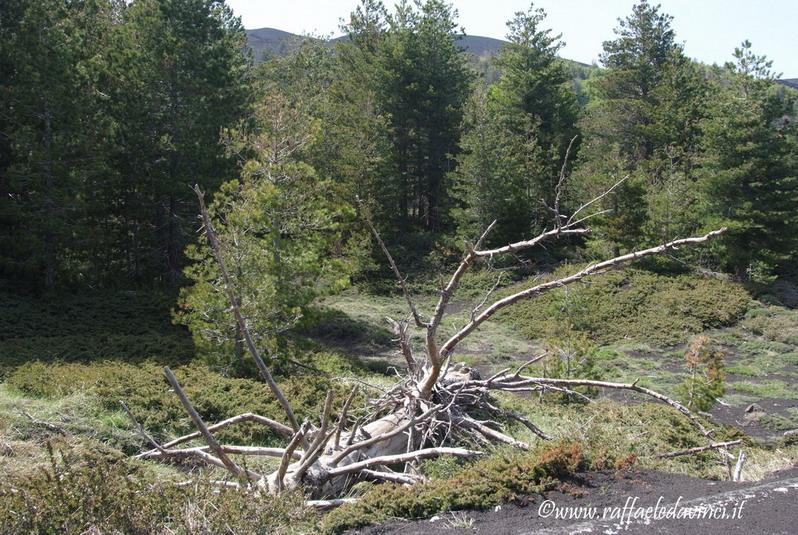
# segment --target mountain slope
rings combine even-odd
[[[259,29],[246,30],[248,47],[252,49],[254,58],[256,63],[262,62],[264,58],[271,55],[281,55],[287,53],[290,49],[298,44],[302,42],[302,37],[288,32],[272,28],[261,28]]]
[[[281,55],[286,53],[303,41],[303,36],[298,35],[272,28],[261,28],[257,29],[246,30],[248,46],[252,49],[256,63],[271,55]],[[494,56],[507,41],[487,37],[466,35],[461,40],[461,44],[468,52],[478,57],[483,56]],[[331,41],[335,41],[346,37],[338,37]]]

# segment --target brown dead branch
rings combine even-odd
[[[34,417],[24,410],[19,412],[28,419],[33,425],[37,426],[42,427],[52,432],[63,435],[68,435],[70,434],[66,429],[61,426]]]

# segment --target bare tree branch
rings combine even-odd
[[[347,465],[330,469],[328,473],[333,477],[358,472],[363,469],[379,466],[399,464],[410,461],[414,461],[437,457],[441,455],[450,455],[469,458],[478,456],[482,454],[481,452],[460,448],[454,448],[440,447],[438,448],[429,448],[401,454],[375,457]]]
[[[158,452],[164,452],[165,448],[154,439],[145,429],[142,424],[140,424],[124,401],[120,400],[119,402],[123,409],[136,427],[140,435],[155,448]]]
[[[544,232],[532,239],[517,242],[501,247],[495,249],[474,251],[474,255],[478,257],[491,257],[508,253],[516,253],[534,247],[544,241],[556,237],[570,235],[584,235],[590,233],[589,229],[579,228],[570,228],[567,225],[560,228],[556,228]]]
[[[468,252],[454,272],[446,286],[442,289],[431,320],[427,327],[426,338],[427,359],[431,367],[423,381],[420,391],[422,399],[428,398],[439,375],[443,364],[437,345],[437,330],[445,314],[448,305],[466,271],[472,266],[477,257],[475,250],[480,247],[497,222],[495,219],[485,230],[478,239],[474,248],[469,248]]]
[[[723,448],[739,444],[743,441],[739,439],[731,441],[715,443],[714,442],[704,446],[689,448],[685,449],[656,455],[660,458],[671,458],[699,453],[712,449]]]
[[[323,452],[326,445],[332,435],[327,433],[328,428],[333,397],[333,390],[328,390],[326,396],[321,419],[321,424],[313,441],[301,460],[300,465],[295,472],[295,478],[300,479],[311,465],[314,463]]]
[[[387,481],[401,484],[412,485],[424,480],[420,476],[404,473],[401,474],[393,471],[389,472],[376,471],[368,469],[363,469],[359,471],[359,475],[379,480]]]
[[[698,419],[687,407],[675,400],[653,390],[637,385],[637,380],[633,383],[618,383],[603,381],[580,379],[563,379],[539,377],[526,377],[522,376],[517,380],[497,385],[497,388],[501,389],[505,386],[521,386],[525,384],[533,384],[563,386],[591,386],[595,387],[616,389],[629,390],[641,393],[654,398],[669,405],[677,410],[684,415],[707,437],[711,436],[711,431],[704,427]]]
[[[569,161],[572,148],[573,145],[578,136],[573,136],[568,145],[559,176],[558,182],[555,188],[555,200],[553,209],[555,218],[555,228],[561,228],[562,222],[560,212],[560,203],[564,182],[565,184],[567,166]]]
[[[393,272],[396,277],[417,327],[422,328],[426,326],[413,302],[406,284],[406,279],[402,275],[388,249],[370,218],[364,209],[362,210],[364,220],[374,236],[387,259]],[[363,208],[363,204],[358,197],[357,200]]]
[[[394,333],[397,337],[396,341],[399,342],[401,352],[406,362],[408,371],[411,375],[415,373],[418,367],[412,352],[410,344],[408,331],[409,325],[405,322],[398,322],[389,317],[386,317],[386,321],[390,324]]]
[[[357,498],[337,498],[339,499],[315,500],[307,500],[304,506],[321,511],[324,511],[338,507],[342,505],[356,502]]]
[[[398,426],[390,432],[375,436],[348,446],[334,456],[330,463],[333,467],[343,459],[353,452],[364,448],[376,443],[387,440],[407,430],[412,426],[424,421],[437,413],[441,409],[438,407],[434,407],[417,417],[412,418],[403,424]]]
[[[347,416],[348,410],[359,389],[356,385],[352,390],[344,403],[334,438],[334,443],[332,447],[337,449],[339,446],[341,433],[343,429],[347,422]]]
[[[286,448],[259,447],[255,446],[220,445],[220,448],[227,454],[274,457],[281,458],[286,454]],[[187,448],[172,450],[154,451],[154,453],[147,455],[147,458],[182,455],[199,451],[208,452],[210,446],[198,446],[200,447]],[[302,452],[294,451],[291,455],[292,458],[297,459],[301,458]]]
[[[472,429],[478,432],[490,440],[507,444],[526,450],[530,449],[529,444],[515,439],[505,434],[493,429],[470,418],[466,417],[462,417],[456,422],[464,427]]]
[[[194,423],[201,433],[204,439],[210,448],[216,455],[226,468],[236,477],[240,479],[245,479],[256,480],[261,479],[259,475],[242,468],[229,458],[215,438],[205,425],[199,414],[195,409],[184,392],[177,379],[172,372],[169,367],[165,367],[164,372],[168,381],[175,391],[184,407]]]
[[[705,242],[725,232],[726,227],[710,232],[703,236],[676,240],[656,247],[634,252],[591,265],[571,275],[540,284],[498,300],[491,305],[454,335],[441,347],[440,352],[442,356],[446,357],[451,354],[458,343],[480,325],[498,311],[510,305],[552,289],[565,286],[578,281],[586,277],[611,270],[636,260],[668,251],[686,245],[691,245]]]
[[[212,425],[207,426],[209,431],[216,431],[237,423],[248,422],[259,423],[276,431],[280,434],[288,438],[292,437],[294,433],[291,428],[281,423],[260,415],[248,412],[224,420]],[[197,431],[172,440],[163,444],[162,447],[168,449],[185,442],[198,438],[202,436],[200,432]],[[153,454],[157,450],[150,450],[137,455],[138,458],[148,457]]]
[[[307,430],[308,424],[306,421],[300,428],[289,443],[281,460],[279,467],[275,474],[275,480],[278,491],[284,489],[284,481],[286,472],[294,452],[300,443],[304,441],[304,436]]]
[[[577,223],[575,220],[577,215],[590,206],[594,204],[602,199],[608,195],[613,191],[621,184],[628,179],[628,176],[625,176],[618,181],[612,186],[601,194],[579,207],[569,218],[565,226],[570,226]]]

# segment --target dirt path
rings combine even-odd
[[[713,482],[680,475],[643,470],[614,473],[604,472],[584,474],[575,480],[569,493],[551,492],[541,496],[529,497],[526,504],[502,506],[492,511],[447,513],[425,520],[409,522],[395,522],[367,528],[356,533],[406,535],[440,533],[567,535],[576,533],[615,534],[649,534],[653,533],[718,535],[741,534],[798,534],[798,466],[778,473],[766,480],[749,483]]]

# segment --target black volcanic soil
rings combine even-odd
[[[491,511],[470,511],[442,514],[432,519],[413,521],[395,521],[362,529],[351,533],[419,535],[431,533],[514,534],[555,534],[592,533],[613,535],[621,533],[638,534],[664,533],[669,534],[798,534],[798,466],[775,474],[769,479],[753,483],[714,482],[681,475],[645,470],[614,472],[597,472],[582,474],[566,485],[567,492],[558,491],[528,497],[519,504],[508,504]],[[641,515],[645,507],[653,507],[659,502],[661,508],[668,509],[678,502],[683,515],[693,511],[697,515],[700,507],[712,506],[719,516],[725,512],[728,518],[666,518],[646,520],[629,518],[632,514]],[[547,500],[553,502],[561,513],[567,507],[597,507],[598,517],[593,519],[554,519],[554,512],[546,516]],[[629,506],[623,522],[617,518],[602,519],[604,507],[622,509]]]

